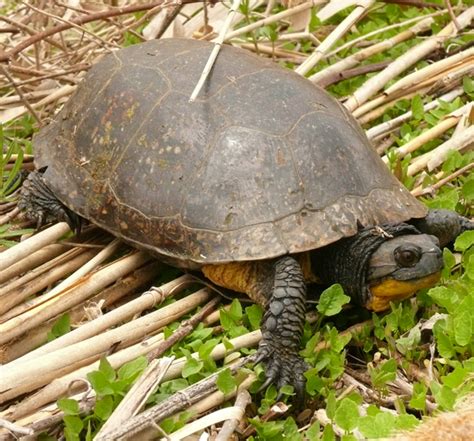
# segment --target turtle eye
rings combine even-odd
[[[421,257],[421,251],[418,247],[411,245],[407,246],[401,246],[395,249],[394,254],[395,259],[398,264],[403,267],[411,267],[417,264]]]

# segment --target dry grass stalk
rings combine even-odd
[[[164,374],[171,364],[174,358],[162,357],[164,358],[152,360],[145,370],[133,385],[130,390],[111,415],[94,438],[95,441],[103,441],[108,439],[108,432],[113,428],[121,424],[130,418],[138,414],[145,404],[147,399],[156,389],[160,383]]]
[[[375,2],[375,0],[360,0],[357,4],[354,9],[336,28],[321,44],[305,62],[294,71],[301,75],[305,75],[328,53],[330,48],[360,19]]]
[[[38,293],[55,282],[66,276],[88,262],[97,253],[93,250],[84,251],[79,249],[73,258],[68,259],[65,263],[60,263],[63,256],[59,256],[59,258],[54,259],[55,264],[51,264],[51,261],[44,264],[38,269],[42,271],[43,267],[51,267],[51,269],[41,274],[28,282],[25,281],[37,271],[32,271],[21,278],[8,285],[2,289],[0,308],[0,323],[5,323],[9,320],[34,306],[33,301],[23,304],[16,308],[12,308],[18,305],[31,296]],[[12,285],[15,285],[15,289],[12,289]],[[2,325],[0,324],[0,330]]]
[[[336,48],[332,51],[327,54],[327,57],[331,57],[342,51],[352,47],[366,41],[371,38],[381,33],[394,29],[398,28],[430,18],[446,14],[448,12],[445,10],[439,11],[429,14],[419,16],[395,23],[387,26],[378,28],[373,31],[351,40]]]
[[[389,49],[400,43],[412,38],[416,35],[429,29],[434,20],[431,16],[417,23],[412,27],[386,40],[372,45],[367,48],[363,49],[352,55],[344,58],[321,71],[316,73],[308,78],[315,83],[322,83],[329,78],[333,77],[346,70],[358,65],[361,62],[374,55]]]
[[[440,47],[447,39],[452,37],[457,34],[456,26],[451,22],[440,31],[436,36],[426,40],[406,52],[380,73],[371,78],[352,94],[344,104],[348,110],[353,111],[360,106],[381,89],[391,80],[403,72],[433,51]],[[458,20],[462,28],[469,26],[474,17],[474,7],[471,7],[458,16]]]
[[[34,328],[45,321],[64,312],[89,298],[100,290],[113,283],[116,279],[124,276],[137,268],[147,261],[150,257],[140,252],[123,258],[116,262],[89,276],[75,286],[55,297],[44,302],[5,322],[0,325],[0,344],[5,343],[29,330]]]
[[[8,408],[4,412],[0,413],[0,416],[15,421],[26,416],[38,411],[42,406],[55,401],[62,396],[73,394],[85,389],[87,374],[91,372],[99,369],[99,361],[94,361],[93,363],[79,368],[70,373],[63,376],[58,376],[40,390]],[[161,332],[160,334],[150,337],[139,343],[107,356],[107,359],[113,368],[117,369],[124,364],[146,354],[163,343],[165,337]],[[33,421],[37,418],[33,417]]]
[[[417,158],[408,168],[407,172],[409,176],[412,176],[426,167],[430,171],[440,166],[446,159],[450,151],[455,151],[453,150],[461,151],[473,145],[474,135],[474,125],[466,129],[431,151]]]
[[[0,271],[2,271],[9,267],[13,264],[37,251],[45,246],[55,242],[71,230],[65,221],[52,226],[47,229],[40,232],[21,243],[5,251],[0,254]]]
[[[29,361],[12,363],[1,367],[0,388],[0,402],[4,402],[24,393],[29,392],[50,382],[57,377],[57,370],[67,371],[70,365],[92,357],[99,357],[120,343],[136,340],[165,326],[180,317],[208,299],[209,295],[208,291],[204,289],[190,295],[183,299],[109,331],[47,354],[35,358],[34,365]]]
[[[60,337],[40,347],[12,363],[22,363],[69,346],[97,335],[112,327],[129,319],[136,315],[156,306],[172,295],[178,294],[186,287],[195,282],[190,276],[184,275],[158,288],[154,288],[145,292],[139,297],[124,304]]]
[[[176,343],[191,333],[196,326],[215,308],[220,301],[217,297],[212,300],[190,319],[183,322],[177,330],[158,347],[148,353],[147,358],[151,360],[150,364],[129,391],[120,404],[101,429],[95,439],[107,439],[107,433],[111,428],[124,422],[128,419],[136,415],[144,406],[147,399],[156,388],[163,376],[170,366],[173,359],[164,359],[169,361],[163,367],[163,359],[157,360],[162,354]]]
[[[398,156],[402,158],[408,154],[413,152],[420,148],[429,141],[439,137],[448,130],[455,126],[460,120],[462,116],[468,109],[468,105],[466,105],[443,118],[437,125],[423,132],[418,137],[414,138],[396,150]],[[386,155],[382,158],[385,163],[388,163],[388,157]]]
[[[18,276],[51,260],[70,249],[67,245],[59,244],[51,244],[31,254],[5,269],[0,274],[0,284],[13,279]]]
[[[214,46],[208,59],[201,75],[190,97],[189,102],[194,102],[203,86],[212,68],[220,50],[225,38],[225,36],[240,5],[241,0],[233,0],[231,7],[228,12],[226,19],[222,27],[219,32],[219,35],[215,41]]]
[[[6,214],[2,216],[0,216],[0,226],[8,223],[17,217],[20,213],[20,209],[16,207],[15,208]]]
[[[136,270],[132,273],[120,279],[83,304],[78,305],[68,312],[71,325],[82,323],[90,307],[94,307],[97,312],[97,305],[101,305],[101,308],[105,308],[119,300],[123,297],[137,290],[141,287],[150,283],[158,274],[161,267],[158,262],[153,262]],[[22,356],[37,348],[40,349],[47,340],[48,335],[55,323],[56,319],[54,318],[22,335],[20,339],[15,340],[0,348],[0,364],[5,364],[17,359]]]
[[[108,245],[85,264],[63,281],[50,291],[48,293],[48,297],[53,297],[60,292],[69,288],[82,277],[89,273],[96,268],[102,263],[113,255],[118,249],[121,243],[120,239],[113,239]]]
[[[241,386],[239,389],[236,400],[234,406],[236,410],[236,416],[232,419],[227,420],[222,427],[219,433],[215,439],[215,441],[225,441],[229,440],[240,422],[245,414],[245,410],[247,406],[251,401],[251,397],[247,389]]]
[[[58,89],[54,92],[43,99],[37,102],[32,104],[31,107],[35,110],[52,103],[56,102],[65,97],[69,96],[76,90],[77,86],[65,85]],[[20,117],[28,112],[27,106],[18,106],[20,107],[11,108],[4,111],[0,112],[0,123],[4,124]]]
[[[427,86],[423,88],[420,87],[408,93],[402,94],[398,94],[395,96],[387,96],[382,94],[364,104],[356,109],[352,113],[358,120],[360,124],[364,124],[377,118],[383,114],[387,108],[389,108],[396,104],[399,100],[412,98],[416,95],[425,95],[431,86]]]
[[[474,62],[474,48],[470,48],[466,50],[428,65],[410,74],[405,76],[394,84],[385,90],[384,93],[388,95],[393,94],[398,91],[412,87],[413,85],[439,74],[457,67],[461,64],[467,65],[468,64],[472,65]]]
[[[373,140],[383,135],[388,133],[402,124],[412,118],[412,112],[411,110],[391,120],[382,123],[376,126],[371,127],[370,129],[366,130],[366,134],[369,139]],[[459,87],[441,96],[437,99],[425,104],[422,109],[425,113],[439,106],[441,101],[448,102],[452,102],[456,98],[463,95],[464,91],[462,87]]]
[[[275,23],[291,16],[307,10],[317,5],[322,4],[326,2],[326,0],[310,0],[293,7],[287,9],[278,13],[257,21],[248,25],[242,27],[226,34],[225,41],[228,41],[232,39],[245,34],[253,31],[257,29],[270,24]]]
[[[172,396],[166,400],[148,409],[125,423],[120,427],[109,433],[109,439],[120,440],[135,437],[134,439],[139,439],[143,431],[148,429],[155,421],[158,422],[195,403],[214,392],[216,388],[217,373],[216,373],[187,388]],[[235,365],[229,368],[233,374],[242,366],[248,362],[248,356]]]

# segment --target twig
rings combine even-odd
[[[408,167],[407,175],[412,176],[421,170],[426,167],[430,171],[439,166],[445,161],[449,152],[455,150],[461,151],[462,150],[473,144],[474,136],[474,125],[461,132],[433,150],[419,157]]]
[[[237,395],[235,403],[234,408],[238,410],[238,414],[232,419],[227,420],[222,427],[219,433],[215,439],[215,441],[226,441],[230,439],[233,433],[237,427],[245,412],[245,409],[251,401],[251,397],[246,389],[241,389]]]
[[[70,346],[36,358],[34,363],[27,361],[23,363],[12,363],[1,368],[0,383],[0,402],[4,402],[17,396],[35,389],[48,383],[57,377],[58,372],[65,374],[73,370],[75,363],[83,362],[92,358],[98,358],[119,343],[130,342],[140,339],[145,335],[163,327],[210,298],[207,290],[203,289],[180,300],[151,313],[94,337],[74,344]]]
[[[6,420],[2,419],[0,419],[0,428],[4,428],[13,434],[18,435],[31,435],[35,432],[30,428],[25,427],[14,424]]]
[[[456,34],[456,30],[452,22],[451,22],[440,31],[435,37],[431,38],[412,48],[402,55],[384,70],[369,80],[352,94],[348,100],[344,104],[348,110],[353,111],[360,106],[381,89],[392,79],[426,56],[438,47],[441,46],[446,39]],[[462,13],[458,18],[460,24],[464,27],[468,26],[471,22],[474,16],[474,7],[471,7]]]
[[[24,5],[38,13],[46,16],[62,23],[70,25],[70,27],[75,29],[84,34],[89,35],[93,38],[99,40],[104,46],[110,45],[119,48],[120,46],[113,42],[110,42],[105,40],[99,36],[85,28],[80,26],[72,21],[70,21],[58,16],[47,12],[40,8],[35,8],[32,4],[28,3],[24,0],[20,0]]]
[[[326,78],[331,78],[343,71],[351,68],[370,57],[381,52],[389,49],[401,43],[430,28],[434,20],[431,16],[419,22],[418,22],[410,28],[388,39],[372,45],[338,61],[325,69],[312,75],[309,79],[313,82],[323,85],[325,84]]]
[[[63,313],[69,309],[95,294],[99,290],[104,288],[117,279],[127,274],[137,268],[151,258],[143,252],[138,252],[123,258],[98,272],[91,275],[81,284],[57,296],[37,304],[35,307],[27,310],[22,314],[0,324],[0,342],[5,343],[51,318]]]
[[[385,3],[397,4],[401,5],[412,6],[420,8],[428,8],[439,9],[443,8],[443,6],[435,3],[430,2],[426,2],[418,0],[381,0]]]
[[[360,0],[357,4],[354,9],[336,28],[321,44],[305,62],[294,71],[300,75],[304,75],[310,71],[324,56],[335,43],[359,20],[375,2],[374,0]]]
[[[462,28],[458,21],[456,16],[454,13],[450,0],[444,0],[444,2],[447,8],[452,21],[456,27],[458,32],[459,31],[462,29]]]
[[[95,439],[98,441],[107,439],[109,431],[115,426],[122,424],[131,417],[135,416],[144,405],[147,398],[157,386],[174,359],[166,359],[170,361],[165,367],[161,367],[161,362],[163,359],[158,360],[157,358],[192,331],[217,305],[220,301],[220,298],[216,297],[203,307],[203,309],[196,314],[189,320],[185,321],[176,331],[157,348],[150,352],[147,357],[151,362],[149,366],[137,381],[114,412],[101,429]],[[154,371],[158,371],[162,373],[155,379]]]
[[[94,438],[95,441],[103,441],[108,439],[108,432],[119,426],[125,422],[130,418],[134,417],[144,406],[147,399],[159,385],[162,379],[164,374],[171,364],[175,357],[163,357],[165,358],[152,360],[145,370],[135,382],[129,391],[101,428]]]
[[[247,33],[259,28],[282,20],[286,18],[311,8],[319,4],[325,3],[327,0],[311,0],[285,10],[245,26],[228,33],[225,37],[225,41],[228,41],[236,37]]]
[[[4,225],[8,223],[14,219],[19,215],[21,211],[18,207],[15,208],[6,214],[2,216],[0,216],[0,225]]]
[[[192,283],[195,283],[195,280],[186,275],[184,275],[159,287],[145,292],[137,298],[108,312],[64,335],[42,346],[13,362],[11,365],[28,361],[85,340],[101,333],[112,327],[117,325],[132,317],[158,305],[170,296],[178,294]]]
[[[136,437],[133,439],[139,439],[141,431],[145,430],[154,422],[158,422],[195,403],[216,390],[216,381],[218,372],[197,383],[175,394],[166,400],[158,404],[126,422],[120,427],[116,428],[113,432],[109,432],[107,440],[119,440],[131,437]],[[233,374],[245,364],[250,361],[250,357],[246,357],[230,368],[229,368]]]
[[[21,89],[15,82],[13,78],[9,73],[7,68],[0,64],[0,68],[1,70],[5,76],[10,82],[15,89],[19,96],[20,96],[23,103],[28,109],[37,122],[40,127],[42,126],[42,122],[41,119],[29,102],[26,98]]]
[[[318,85],[324,88],[326,88],[331,85],[347,79],[370,73],[379,71],[383,69],[388,66],[391,62],[390,60],[386,60],[378,63],[369,64],[346,70],[329,77],[329,76],[324,79],[317,82]]]
[[[74,25],[80,25],[99,20],[115,17],[121,15],[133,13],[148,10],[162,5],[162,7],[175,5],[174,0],[159,0],[152,3],[132,5],[99,12],[71,20],[70,23],[66,23],[52,27],[36,34],[20,43],[5,53],[0,53],[0,62],[7,61],[25,49],[38,42],[50,36],[63,31],[69,29]],[[198,2],[201,0],[179,0],[179,4],[186,4]]]
[[[21,259],[40,249],[46,245],[57,241],[61,237],[71,230],[65,221],[54,225],[47,229],[38,233],[30,238],[7,250],[0,254],[0,272]]]
[[[382,123],[367,130],[366,133],[367,137],[371,140],[373,140],[389,132],[402,124],[412,118],[412,112],[411,110],[391,120]],[[441,96],[436,100],[431,101],[423,106],[423,112],[425,113],[437,107],[441,104],[441,101],[450,102],[459,96],[463,95],[464,91],[462,87],[456,89],[446,94]]]
[[[229,11],[225,21],[214,44],[212,51],[201,75],[190,97],[189,102],[194,102],[209,75],[223,43],[227,32],[232,22],[232,20],[240,5],[241,0],[233,0],[232,5]]]

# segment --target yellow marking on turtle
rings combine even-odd
[[[437,272],[416,280],[406,281],[400,281],[393,279],[387,279],[376,285],[370,287],[372,298],[366,307],[377,312],[388,309],[391,301],[395,301],[402,300],[411,296],[421,289],[433,286],[440,279],[440,272]]]
[[[220,264],[204,265],[201,269],[205,276],[207,278],[217,285],[241,293],[245,293],[251,298],[261,304],[265,304],[268,298],[269,293],[262,293],[259,287],[262,287],[262,278],[267,273],[263,265],[271,265],[270,261],[246,261],[244,262],[235,262]],[[301,253],[293,256],[299,263],[302,269],[305,280],[308,283],[318,282],[317,278],[313,273],[311,269],[310,253]]]

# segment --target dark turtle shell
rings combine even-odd
[[[317,248],[356,233],[359,223],[367,226],[425,216],[426,210],[391,174],[375,152],[357,123],[337,101],[302,77],[273,63],[236,48],[224,46],[197,101],[190,103],[189,98],[213,47],[212,43],[183,39],[167,39],[152,41],[120,50],[106,56],[92,68],[55,120],[37,135],[34,142],[37,168],[48,166],[44,176],[48,185],[63,203],[78,214],[131,243],[180,266],[270,258]]]

